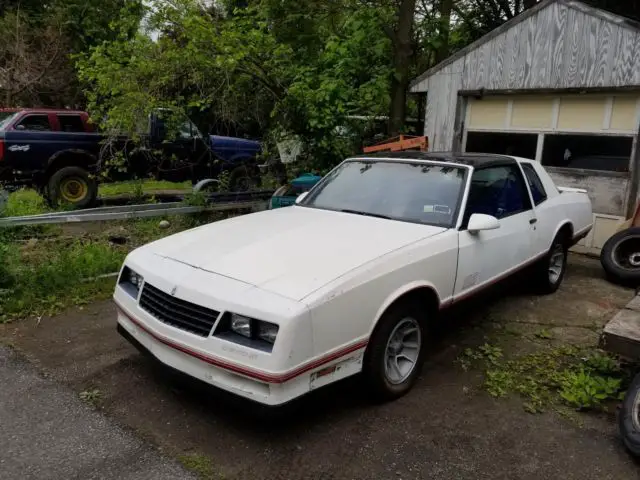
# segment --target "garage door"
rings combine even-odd
[[[593,234],[583,241],[583,247],[597,251],[624,219],[630,185],[629,173],[637,135],[640,116],[640,94],[604,95],[586,94],[561,96],[541,95],[517,96],[489,96],[481,98],[468,98],[462,149],[468,151],[509,154],[535,159],[547,167],[557,184],[587,189],[593,204],[595,214]]]

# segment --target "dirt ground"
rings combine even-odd
[[[490,342],[503,348],[507,356],[537,350],[541,341],[535,334],[543,328],[552,333],[551,343],[595,344],[603,325],[632,298],[633,292],[606,282],[597,261],[573,254],[564,284],[556,294],[537,298],[522,288],[504,287],[466,309],[446,314],[421,378],[412,392],[396,402],[373,406],[362,394],[357,379],[319,390],[283,410],[268,411],[165,371],[125,342],[115,331],[115,312],[111,302],[99,303],[55,317],[0,326],[0,339],[18,350],[53,378],[79,392],[97,389],[100,393],[98,409],[172,456],[190,455],[210,462],[216,478],[235,479],[534,479],[544,478],[616,480],[640,478],[638,466],[630,459],[620,444],[613,416],[580,414],[580,423],[552,412],[534,415],[525,412],[518,398],[493,399],[481,388],[482,374],[475,370],[465,372],[455,360],[465,347]]]

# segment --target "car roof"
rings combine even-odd
[[[370,154],[359,155],[351,158],[358,159],[363,159],[380,160],[385,159],[389,160],[408,161],[431,161],[452,163],[457,164],[471,166],[475,168],[479,168],[491,166],[517,164],[517,159],[511,156],[496,154],[478,153],[466,152],[468,153],[452,152],[432,152],[410,151],[404,151],[400,152],[382,152]]]
[[[15,112],[38,113],[58,113],[81,114],[86,114],[85,111],[78,110],[62,109],[48,108],[0,108],[0,111],[5,112]]]

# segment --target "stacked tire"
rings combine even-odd
[[[600,259],[602,266],[610,280],[616,283],[635,287],[640,285],[640,227],[633,227],[618,232],[608,239],[604,245],[601,252]]]

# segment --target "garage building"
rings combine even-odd
[[[588,189],[594,208],[594,230],[577,248],[597,254],[604,243],[636,205],[640,175],[640,148],[637,144],[640,125],[640,23],[570,0],[544,0],[427,71],[412,82],[410,92],[426,94],[425,131],[432,151],[444,150],[504,153],[535,159],[545,165],[558,185]]]

